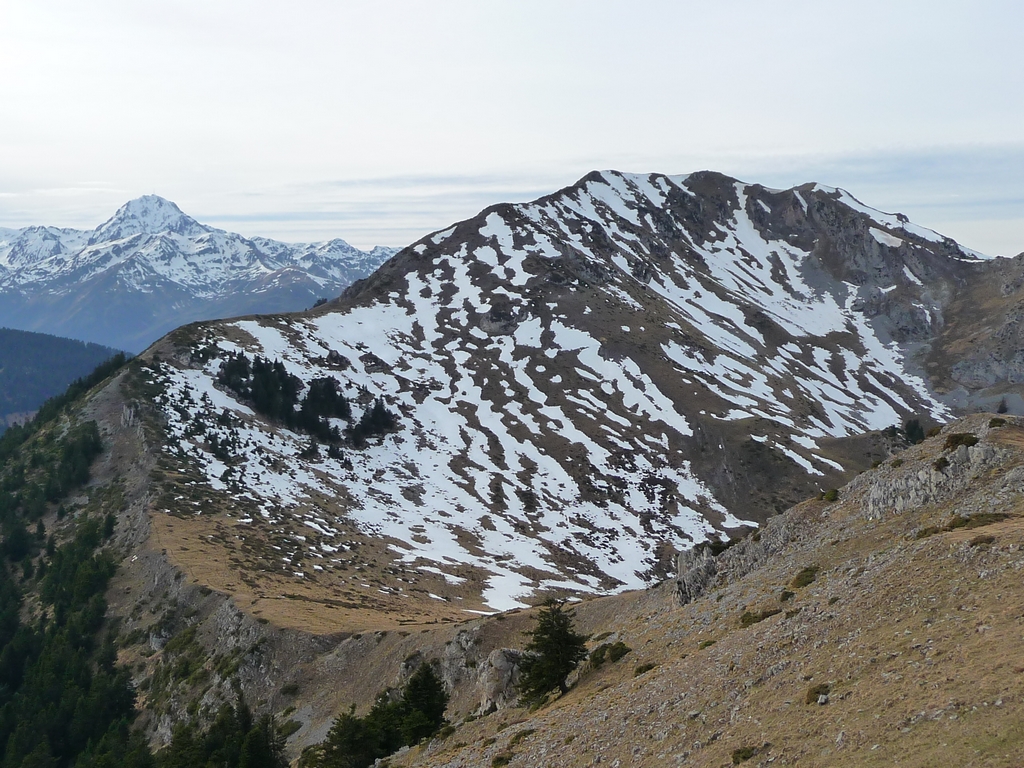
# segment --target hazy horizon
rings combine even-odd
[[[596,169],[683,174],[706,168],[777,188],[813,181],[846,189],[872,207],[897,212],[991,256],[1024,252],[1024,104],[1006,95],[1022,91],[1024,53],[1014,40],[1024,8],[1010,2],[864,2],[853,7],[796,0],[784,4],[734,0],[711,7],[688,2],[479,2],[467,0],[333,3],[315,0],[288,7],[270,2],[180,0],[156,6],[101,0],[87,7],[59,0],[46,4],[9,4],[0,10],[0,161],[0,226],[57,225],[92,229],[128,200],[152,192],[173,201],[198,220],[233,231],[297,242],[340,237],[358,247],[401,246],[496,203],[524,201],[553,191]]]

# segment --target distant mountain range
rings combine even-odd
[[[201,224],[161,197],[150,195],[127,202],[108,221],[91,231],[42,226],[0,230],[0,326],[50,333],[137,352],[168,331],[191,321],[260,313],[287,312],[307,308],[319,299],[334,297],[354,281],[368,275],[399,249],[378,246],[367,252],[355,248],[340,239],[308,244],[288,244],[261,237],[249,238]]]
[[[117,350],[95,344],[38,333],[0,328],[0,432],[13,424],[24,421],[48,399],[63,392],[71,382],[88,374],[100,364],[116,354]]]

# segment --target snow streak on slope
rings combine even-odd
[[[689,472],[685,461],[674,467],[647,457],[647,437],[625,416],[598,441],[576,424],[594,417],[611,390],[627,410],[648,415],[654,423],[685,428],[685,418],[663,406],[664,396],[634,367],[616,367],[586,354],[597,342],[576,332],[564,354],[575,356],[582,370],[596,373],[592,391],[580,390],[564,407],[550,401],[537,382],[546,378],[544,368],[516,358],[514,340],[502,339],[497,353],[515,373],[500,386],[514,396],[500,406],[485,394],[491,372],[474,368],[468,356],[417,344],[417,336],[438,338],[428,300],[414,312],[386,303],[276,328],[248,320],[235,324],[248,343],[216,342],[222,352],[244,351],[279,359],[304,381],[328,375],[338,377],[346,394],[356,399],[361,391],[383,396],[405,416],[402,432],[343,459],[298,460],[310,439],[248,419],[252,411],[214,386],[219,359],[200,370],[165,368],[166,405],[172,442],[203,468],[213,488],[232,489],[251,500],[272,523],[281,515],[298,515],[311,530],[311,547],[329,553],[335,533],[334,513],[317,506],[318,495],[336,499],[342,486],[351,502],[344,513],[371,534],[392,540],[401,561],[413,564],[433,563],[442,569],[467,563],[488,573],[484,601],[494,609],[508,609],[536,589],[550,588],[595,591],[602,587],[637,588],[649,578],[656,542],[670,540],[680,546],[703,540],[713,529],[698,510],[715,509],[732,528],[742,524],[718,505],[709,489]],[[562,463],[567,451],[620,488],[616,503],[582,500],[575,477]],[[236,458],[231,469],[209,449],[210,427],[198,440],[190,439],[189,424],[210,421],[226,407],[246,424],[219,430],[218,442],[231,441]],[[325,364],[331,350],[353,361],[350,368],[340,372]],[[357,341],[373,328],[375,355]],[[441,291],[441,282],[427,278],[424,291]],[[518,432],[530,433],[533,441],[514,436]],[[325,556],[321,568],[331,568],[330,558]],[[622,451],[608,450],[608,440]]]
[[[735,183],[736,204],[731,219],[716,227],[715,240],[704,241],[681,228],[675,233],[681,241],[670,262],[648,272],[645,267],[660,256],[646,244],[652,241],[638,212],[662,208],[675,179],[607,173],[600,181],[589,181],[581,191],[541,205],[522,206],[529,233],[516,233],[524,241],[532,235],[538,255],[558,259],[563,251],[545,234],[556,228],[592,264],[609,260],[585,240],[598,227],[609,235],[617,252],[609,258],[617,270],[601,289],[617,299],[628,298],[639,287],[657,293],[680,322],[711,342],[712,351],[690,351],[673,338],[662,345],[664,353],[678,368],[683,383],[697,383],[733,406],[718,414],[723,419],[766,418],[810,438],[846,436],[899,423],[901,416],[923,405],[936,420],[948,417],[948,410],[931,396],[923,379],[907,372],[903,352],[896,343],[882,340],[866,318],[852,307],[861,287],[837,281],[818,289],[806,281],[824,282],[808,251],[765,235],[750,219],[747,185]],[[751,309],[758,310],[791,338],[789,344],[770,344],[751,320]],[[816,406],[806,418],[794,417],[808,400]],[[503,245],[512,243],[512,233],[507,227]],[[489,219],[491,232],[499,227]]]
[[[857,308],[885,283],[888,300],[922,308],[929,300],[921,280],[907,278],[907,258],[919,268],[968,257],[951,245],[872,217],[821,190],[778,192],[698,173],[685,178],[604,173],[535,203],[495,208],[413,245],[332,312],[306,317],[268,318],[210,326],[202,334],[202,368],[161,364],[171,448],[200,466],[210,484],[244,498],[267,522],[300,521],[311,533],[282,547],[282,568],[293,568],[299,549],[319,574],[331,569],[344,522],[389,543],[396,561],[458,581],[467,567],[484,576],[483,598],[493,609],[514,606],[538,589],[561,588],[587,592],[640,586],[664,574],[672,552],[745,523],[719,487],[729,439],[738,434],[774,453],[796,479],[837,478],[843,468],[823,449],[826,441],[896,424],[910,414],[947,415],[881,322]],[[214,384],[223,357],[237,351],[279,360],[304,382],[332,375],[359,411],[380,397],[400,416],[401,430],[343,458],[309,457],[309,438],[265,422]],[[838,278],[817,248],[824,241],[844,243],[879,276]],[[231,444],[231,466],[216,457],[208,437]],[[234,415],[218,426],[215,415],[225,408]]]

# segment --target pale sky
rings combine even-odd
[[[498,202],[526,200],[556,190],[594,169],[681,174],[708,168],[778,188],[813,180],[846,188],[868,205],[898,212],[990,255],[1024,252],[1024,5],[1012,1],[686,0],[371,0],[244,0],[0,0],[0,227],[45,224],[93,228],[129,198],[155,192],[201,221],[245,234],[299,241],[342,237],[357,246],[403,245]]]

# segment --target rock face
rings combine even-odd
[[[999,450],[988,443],[969,447],[962,445],[944,455],[947,465],[939,470],[934,464],[922,466],[913,474],[903,474],[895,478],[878,477],[867,486],[863,504],[864,513],[869,519],[880,517],[885,514],[899,513],[942,501],[961,491],[968,485],[978,480],[992,462],[1003,458]]]
[[[91,232],[50,227],[30,227],[18,230],[0,229],[0,326],[46,332],[137,352],[173,328],[195,320],[305,309],[321,298],[333,298],[354,281],[363,278],[398,250],[380,247],[364,253],[339,239],[314,244],[286,244],[264,238],[248,238],[201,224],[185,214],[173,203],[151,194],[123,205],[112,218]]]
[[[491,652],[481,669],[479,678],[480,700],[479,714],[486,714],[516,705],[519,697],[517,689],[520,675],[520,665],[523,655],[521,651],[502,647]]]
[[[769,521],[752,536],[747,536],[716,556],[710,547],[702,547],[680,553],[677,560],[676,597],[681,605],[685,605],[697,599],[719,584],[726,581],[738,579],[755,570],[799,537],[800,532],[790,519],[779,517]]]
[[[937,388],[950,391],[960,388],[961,403],[982,405],[991,410],[1004,397],[1010,405],[1012,412],[1020,413],[1022,409],[1019,391],[1024,380],[1024,302],[1021,292],[1024,283],[1024,253],[1011,259],[998,259],[964,268],[946,302],[946,315],[949,321],[922,358]]]

